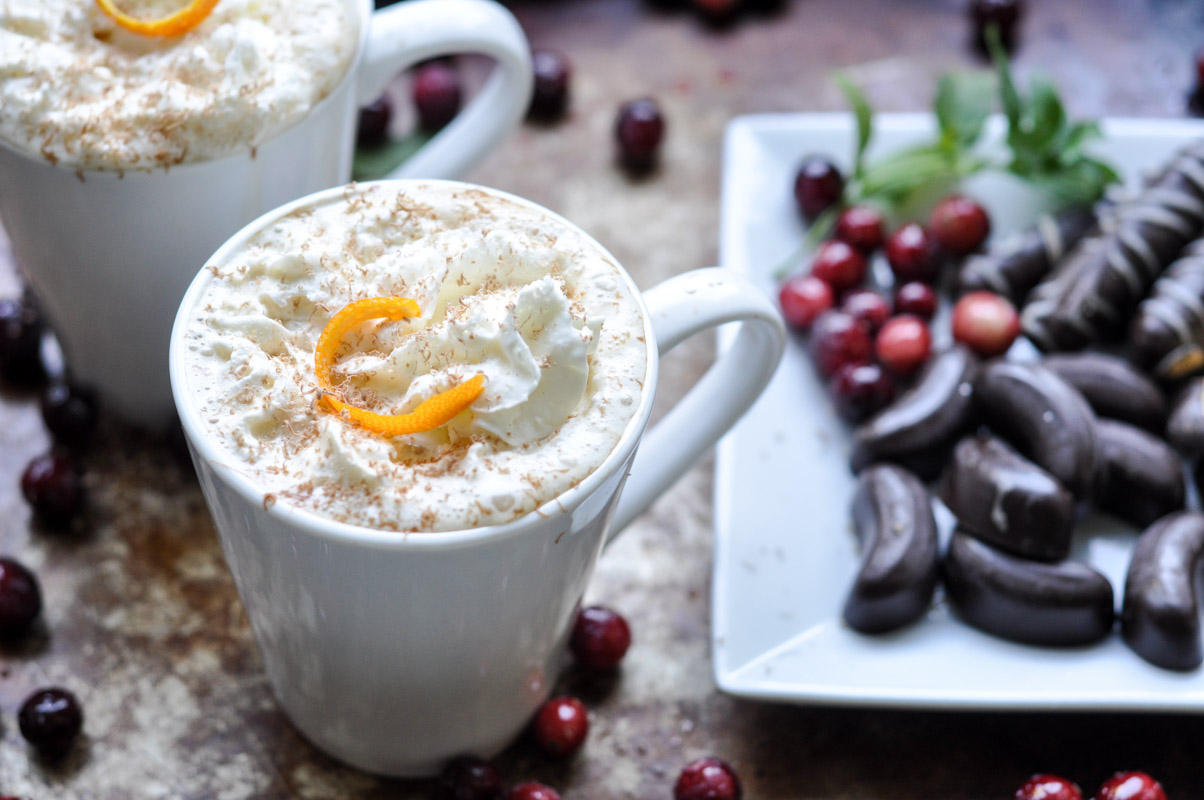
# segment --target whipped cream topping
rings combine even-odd
[[[384,530],[415,531],[456,530],[511,521],[564,493],[598,467],[618,442],[638,406],[648,359],[640,308],[615,264],[587,236],[535,209],[461,184],[349,186],[340,201],[293,212],[260,231],[225,261],[209,265],[204,291],[186,328],[188,388],[204,420],[205,434],[216,439],[235,465],[269,496],[336,520]],[[469,408],[446,425],[428,432],[388,438],[367,431],[319,406],[313,351],[329,318],[352,301],[379,296],[415,298],[422,315],[408,320],[363,322],[344,337],[332,373],[341,400],[384,414],[400,414],[478,374],[485,375],[485,390]]]
[[[200,26],[179,37],[148,37],[123,30],[90,0],[0,0],[0,139],[33,156],[81,169],[142,170],[216,158],[252,148],[298,121],[338,83],[350,65],[358,43],[359,15],[351,0],[221,0]],[[122,0],[119,7],[135,16],[152,20],[182,8],[185,0]]]

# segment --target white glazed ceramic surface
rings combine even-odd
[[[1173,674],[1145,663],[1115,635],[1093,647],[1064,649],[1030,647],[992,638],[956,620],[941,599],[921,622],[896,633],[877,637],[858,634],[841,624],[841,608],[860,561],[848,515],[855,482],[848,468],[849,430],[832,409],[805,349],[805,338],[792,336],[780,369],[756,405],[721,443],[717,461],[715,570],[713,588],[713,650],[716,681],[724,691],[747,697],[804,703],[945,708],[1173,710],[1204,710],[1202,673]],[[746,275],[766,292],[777,291],[773,271],[798,246],[804,234],[790,197],[795,168],[807,153],[826,153],[846,167],[852,157],[853,133],[849,114],[749,116],[732,121],[726,135],[721,237],[723,265]],[[1106,120],[1097,152],[1120,166],[1130,187],[1165,161],[1177,147],[1204,134],[1202,123],[1176,120]],[[1110,577],[1118,598],[1136,530],[1101,515],[1087,520],[1076,537],[1074,556],[1090,561]],[[1023,226],[1036,212],[1030,192],[1005,178],[983,177],[966,188],[990,210],[997,235]],[[874,148],[881,153],[912,141],[931,129],[929,116],[878,115]],[[951,516],[937,503],[943,534],[951,527]]]
[[[159,426],[171,419],[172,403],[167,372],[167,344],[175,311],[192,277],[221,243],[250,220],[285,202],[349,180],[358,108],[378,96],[388,81],[408,65],[438,54],[478,52],[497,60],[493,76],[459,116],[397,170],[396,177],[454,177],[471,165],[519,123],[527,107],[532,81],[529,48],[520,26],[508,11],[490,0],[410,0],[373,13],[371,0],[359,0],[362,40],[358,56],[345,79],[299,123],[251,152],[149,172],[78,172],[26,157],[0,142],[0,212],[19,264],[32,284],[59,337],[74,378],[97,389],[107,408],[135,424]]]
[[[547,695],[564,660],[566,635],[604,542],[645,508],[729,428],[766,385],[785,347],[785,331],[771,300],[744,279],[714,267],[680,275],[644,293],[642,300],[648,363],[640,405],[615,449],[599,468],[577,486],[513,523],[458,532],[396,534],[336,523],[267,499],[207,434],[187,385],[183,332],[209,273],[200,272],[181,304],[171,342],[171,384],[209,508],[279,702],[304,735],[337,758],[375,773],[409,776],[434,774],[452,756],[468,753],[490,756],[515,738]],[[636,456],[653,403],[659,356],[695,332],[738,321],[732,347],[652,430]],[[317,194],[265,215],[235,235],[213,258],[218,260],[279,217],[343,192],[340,188]],[[494,192],[520,204],[528,201]]]

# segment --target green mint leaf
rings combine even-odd
[[[1033,77],[1025,122],[1026,131],[1025,139],[1027,146],[1034,150],[1048,150],[1050,145],[1057,139],[1067,122],[1063,105],[1054,86],[1044,77]]]
[[[934,109],[941,135],[941,143],[950,153],[971,148],[978,142],[993,102],[994,79],[989,73],[947,73],[939,81],[934,102]]]
[[[1002,44],[997,26],[993,24],[988,26],[983,34],[996,72],[1000,100],[1009,127],[1009,138],[1012,131],[1018,129],[1023,111],[1023,105],[1011,74],[1008,54]]]
[[[857,142],[853,162],[853,174],[856,178],[862,174],[864,167],[864,154],[872,137],[873,113],[867,99],[860,89],[843,75],[837,74],[834,79],[845,95],[855,117],[857,128]]]

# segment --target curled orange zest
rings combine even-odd
[[[330,373],[338,345],[349,330],[356,325],[372,319],[385,319],[398,320],[420,315],[420,308],[415,300],[402,297],[380,297],[355,301],[342,309],[330,320],[320,336],[315,352],[315,370],[319,385],[325,392],[320,401],[335,413],[346,413],[349,419],[369,431],[388,437],[428,431],[445,424],[464,410],[479,397],[484,387],[484,375],[478,375],[459,385],[425,400],[410,413],[399,415],[381,415],[348,404],[334,396]]]
[[[120,10],[112,0],[95,0],[103,12],[111,18],[120,26],[134,33],[150,36],[170,37],[184,34],[196,27],[212,12],[219,0],[193,0],[185,7],[169,16],[154,20],[144,20],[129,15]]]

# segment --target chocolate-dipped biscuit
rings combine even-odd
[[[1204,378],[1197,377],[1189,380],[1180,390],[1172,402],[1169,416],[1166,427],[1166,439],[1174,448],[1189,459],[1194,459],[1204,454]]]
[[[983,366],[974,384],[974,396],[983,420],[989,427],[1050,474],[1077,498],[1086,497],[1090,491],[1095,469],[1095,415],[1081,394],[1051,370],[1039,364],[997,360]]]
[[[1000,438],[987,434],[978,434],[963,438],[954,449],[953,456],[942,476],[939,489],[941,499],[958,520],[961,529],[977,538],[1016,555],[1043,560],[1061,560],[1069,553],[1074,519],[1074,498],[1050,474],[1019,454]]]
[[[1120,420],[1156,432],[1161,432],[1165,425],[1167,413],[1167,401],[1162,389],[1147,376],[1123,358],[1096,352],[1079,352],[1075,353],[1056,353],[1046,356],[1041,363],[1079,391],[1098,416]]]
[[[1182,509],[1185,503],[1186,487],[1180,458],[1165,441],[1142,429],[1116,420],[1098,419],[1096,427],[1097,457],[1097,478],[1093,501],[1098,508],[1142,527],[1147,526],[1168,513]]]
[[[1053,215],[1042,215],[1034,226],[991,246],[986,253],[968,257],[958,276],[958,292],[963,293],[978,290],[988,290],[1004,296],[1019,306],[1027,295],[1053,268],[1060,258],[1088,232],[1097,220],[1094,210],[1086,206],[1074,206],[1060,211]]]
[[[859,472],[870,464],[883,461],[902,464],[925,479],[935,478],[940,472],[952,446],[974,424],[974,405],[972,399],[972,387],[980,361],[967,349],[958,345],[933,356],[913,387],[853,431],[851,465],[854,472]]]
[[[1089,343],[1120,337],[1137,303],[1144,297],[1155,280],[1186,245],[1204,232],[1204,140],[1187,147],[1131,202],[1116,207],[1101,224],[1099,233],[1081,240],[1052,275],[1034,289],[1021,314],[1023,332],[1042,350],[1078,349]]]
[[[959,530],[954,530],[943,563],[943,579],[951,606],[960,618],[983,631],[1014,641],[1038,645],[1067,646],[1090,644],[1107,636],[1113,627],[1115,611],[1112,586],[1105,576],[1086,564],[1074,561],[1047,563],[1012,556]]]
[[[1185,511],[1163,517],[1144,531],[1139,538],[1132,554],[1125,583],[1121,629],[1123,638],[1135,652],[1151,663],[1171,670],[1190,670],[1198,666],[1204,658],[1199,618],[1199,599],[1196,594],[1195,578],[1204,549],[1204,513]]]
[[[1140,302],[1130,325],[1130,340],[1135,361],[1162,379],[1178,379],[1204,370],[1204,239],[1198,239],[1191,243],[1154,283],[1149,296]]]
[[[850,628],[866,633],[880,633],[896,629],[917,620],[929,607],[937,580],[938,556],[938,535],[929,492],[916,476],[895,465],[881,464],[865,468],[858,477],[858,488],[851,507],[854,530],[862,551],[862,558],[856,579],[846,599],[843,616]]]

